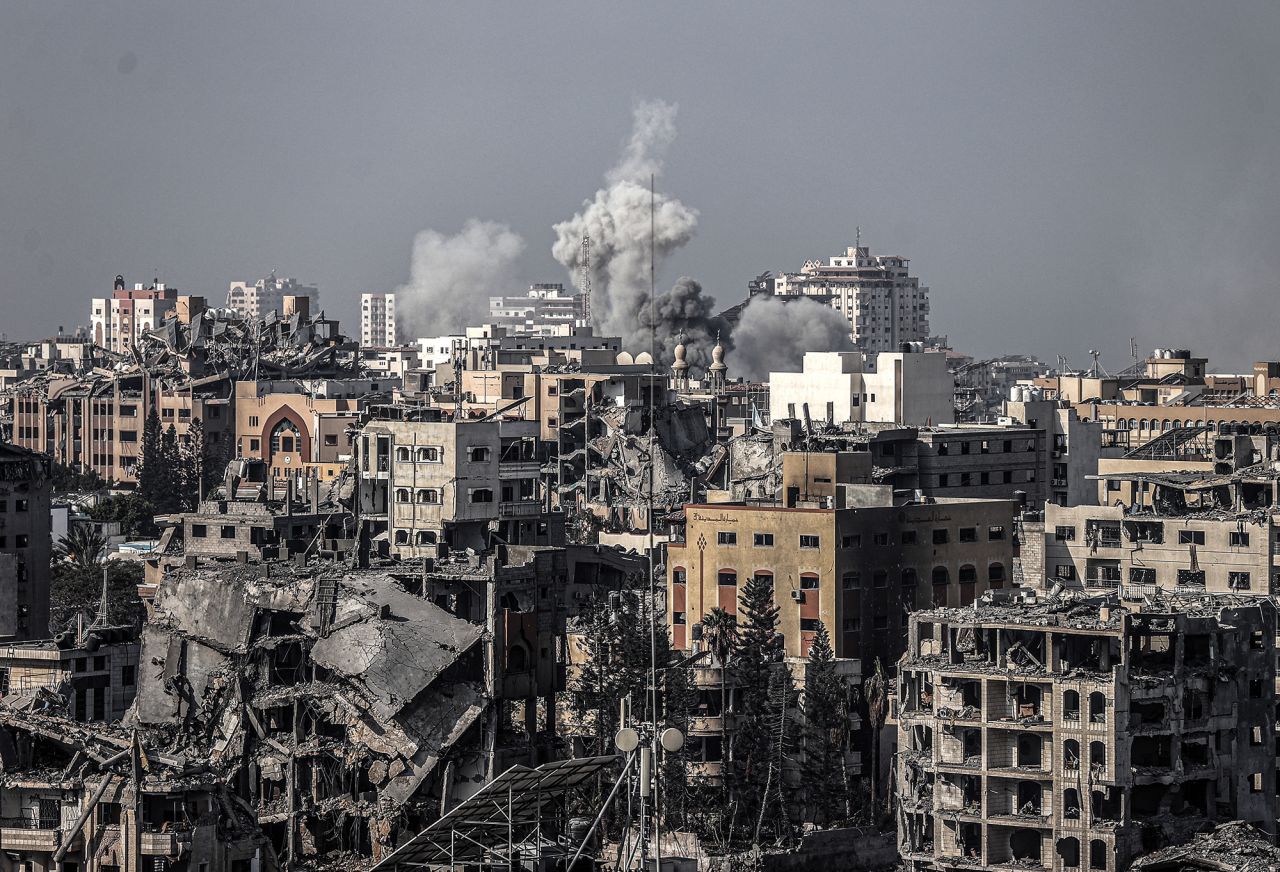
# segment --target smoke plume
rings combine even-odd
[[[850,332],[850,324],[844,315],[829,306],[804,298],[785,303],[774,297],[756,297],[745,308],[733,333],[733,352],[725,357],[732,375],[755,381],[767,380],[771,371],[799,371],[805,351],[855,351]]]
[[[711,350],[720,335],[728,343],[727,325],[714,314],[714,300],[703,293],[700,283],[688,277],[681,277],[671,289],[655,296],[652,319],[647,305],[640,311],[638,323],[629,334],[623,334],[628,348],[648,349],[651,343],[650,324],[654,324],[653,341],[658,353],[656,359],[663,367],[674,361],[674,345],[683,340],[687,350],[686,359],[694,375],[700,375],[711,361]]]
[[[621,335],[629,351],[638,352],[649,349],[648,320],[651,225],[649,176],[661,173],[666,151],[675,137],[676,106],[659,101],[638,103],[633,112],[633,131],[618,163],[604,175],[606,184],[571,218],[554,226],[556,238],[551,252],[576,281],[581,267],[583,236],[589,236],[592,286],[592,320],[604,335]],[[653,199],[652,231],[655,268],[693,237],[698,219],[697,211],[660,192]],[[657,334],[668,339],[678,331],[680,318],[693,325],[710,313],[713,301],[701,296],[701,286],[690,281],[662,296],[669,298],[656,307],[660,312]],[[659,353],[664,360],[670,361],[670,342],[660,339]],[[644,330],[637,329],[643,318]],[[690,320],[692,312],[702,313]]]
[[[462,332],[467,326],[484,323],[488,317],[488,298],[491,292],[506,293],[515,283],[513,265],[526,246],[523,239],[504,224],[470,219],[457,235],[447,236],[433,230],[422,230],[414,239],[409,282],[397,289],[397,316],[407,337],[434,336]]]

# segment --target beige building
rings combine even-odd
[[[888,486],[852,485],[837,488],[834,498],[815,497],[791,506],[737,502],[685,506],[685,540],[668,545],[668,619],[676,649],[689,649],[697,635],[691,629],[715,606],[736,614],[742,587],[754,576],[772,580],[788,657],[806,657],[820,621],[827,627],[837,656],[891,662],[902,652],[908,612],[929,605],[961,606],[973,602],[982,592],[1009,584],[1013,555],[1012,533],[1017,504],[1011,500],[934,500],[894,504]]]
[[[854,352],[805,352],[801,372],[771,372],[769,378],[769,408],[774,418],[802,418],[807,413],[812,420],[834,424],[876,422],[918,425],[952,423],[955,419],[953,400],[955,382],[943,353],[883,351],[877,354]]]
[[[273,312],[279,315],[287,315],[285,297],[305,297],[309,301],[308,308],[318,308],[318,290],[316,286],[305,285],[292,278],[278,278],[273,271],[268,277],[252,282],[242,281],[230,283],[227,306],[239,312],[241,316],[251,321],[262,320]]]
[[[1163,845],[1188,841],[1194,833],[1222,821],[1247,820],[1275,839],[1276,809],[1274,750],[1275,608],[1243,597],[1173,598],[1144,602],[1116,598],[1027,600],[1025,595],[966,608],[912,614],[908,650],[898,666],[898,847],[908,870],[1033,868],[1061,872],[1124,870],[1139,855]]]
[[[349,456],[351,452],[347,431],[357,423],[359,414],[365,405],[363,397],[381,383],[362,380],[307,384],[294,380],[284,381],[243,381],[235,383],[236,454],[240,457],[265,460],[273,477],[290,477],[308,465],[335,463]]]

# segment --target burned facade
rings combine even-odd
[[[1271,604],[1233,596],[1154,597],[1142,599],[1050,597],[1022,593],[960,609],[939,609],[912,614],[908,652],[899,663],[898,692],[899,849],[910,870],[1021,866],[1057,870],[1123,870],[1140,854],[1186,841],[1204,827],[1231,820],[1247,820],[1274,839],[1276,807],[1273,739],[1276,611]]]

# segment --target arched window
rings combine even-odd
[[[1137,430],[1137,419],[1131,417],[1128,421],[1128,428],[1131,430]]]
[[[415,541],[417,545],[432,545],[436,543],[437,539],[437,534],[433,531],[425,531],[421,530],[416,532],[415,537]]]
[[[410,491],[406,488],[398,488],[396,491],[396,502],[401,503],[406,503],[410,502]]]
[[[1145,433],[1148,428],[1148,422],[1145,418],[1139,422],[1139,431]]]
[[[410,460],[410,449],[406,447],[396,447],[396,460],[400,462],[406,462]]]
[[[1106,766],[1106,754],[1105,745],[1100,741],[1095,741],[1090,743],[1090,759],[1091,767],[1094,767],[1105,770]]]
[[[525,672],[528,668],[528,653],[526,649],[523,645],[517,644],[509,647],[507,653],[507,667],[509,671],[516,672]]]
[[[395,531],[394,538],[395,543],[400,545],[407,544],[409,540],[408,531],[404,529],[399,529]]]
[[[901,574],[901,587],[913,589],[918,585],[918,576],[914,568],[904,568]]]
[[[435,504],[440,502],[438,490],[430,488],[424,488],[417,491],[417,502],[427,504]]]
[[[989,564],[988,573],[988,579],[992,586],[997,586],[1002,585],[1005,579],[1005,566],[1001,563],[997,562]]]
[[[430,447],[419,447],[416,451],[416,459],[420,462],[438,462],[440,458],[439,448]]]
[[[1073,690],[1066,690],[1063,695],[1063,716],[1065,720],[1069,720],[1078,721],[1080,717],[1080,696],[1078,692]]]
[[[1042,741],[1039,735],[1031,733],[1025,733],[1018,736],[1017,747],[1017,766],[1025,768],[1040,768],[1042,764]]]
[[[1177,429],[1182,427],[1182,423],[1180,419],[1174,419],[1172,423],[1173,428]]]
[[[289,418],[284,418],[274,427],[270,435],[271,452],[293,452],[302,450],[301,438],[298,427]]]
[[[1108,868],[1107,859],[1108,851],[1104,841],[1095,839],[1090,842],[1090,868],[1104,870]]]
[[[719,586],[726,586],[737,587],[737,574],[735,570],[727,569],[723,569],[718,572],[717,578]]]
[[[932,572],[932,583],[935,585],[945,585],[949,584],[949,570],[944,566],[936,566]]]
[[[1081,807],[1079,790],[1075,788],[1068,788],[1064,791],[1063,798],[1063,817],[1067,819],[1079,819],[1081,815]]]
[[[1090,721],[1094,723],[1105,723],[1106,719],[1106,699],[1103,693],[1095,691],[1091,693],[1089,698],[1090,708]]]
[[[975,566],[966,563],[959,568],[958,579],[961,584],[971,584],[976,582],[977,575]]]
[[[685,567],[673,567],[671,575],[672,583],[682,585],[687,583],[687,573]]]
[[[1080,765],[1080,757],[1081,751],[1079,742],[1074,739],[1069,739],[1064,741],[1063,753],[1064,767],[1067,769],[1078,769]]]
[[[1078,839],[1074,837],[1068,837],[1059,840],[1057,847],[1057,852],[1062,861],[1063,868],[1077,868],[1080,864],[1080,843]]]

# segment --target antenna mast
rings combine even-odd
[[[583,298],[582,302],[583,318],[585,324],[590,327],[592,318],[591,309],[591,256],[590,252],[591,244],[590,236],[585,234],[582,238],[578,285]]]

